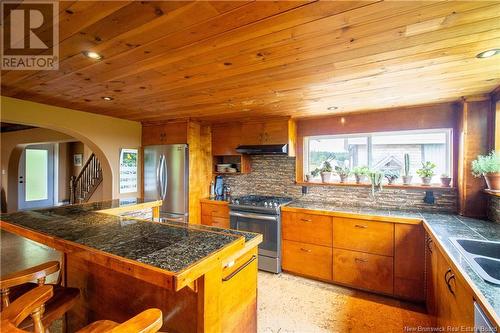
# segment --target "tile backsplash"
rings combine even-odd
[[[224,180],[231,188],[233,196],[250,194],[284,196],[288,196],[297,199],[329,203],[342,206],[362,206],[383,209],[422,210],[437,212],[449,212],[453,213],[457,211],[457,195],[456,190],[434,191],[435,203],[431,205],[423,202],[425,191],[418,189],[405,189],[385,188],[372,198],[371,187],[347,186],[309,186],[307,195],[302,195],[301,186],[295,184],[295,158],[286,156],[262,155],[255,155],[251,157],[252,167],[252,173],[240,175],[225,175]]]

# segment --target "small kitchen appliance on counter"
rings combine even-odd
[[[292,198],[282,197],[251,195],[232,198],[229,205],[230,209],[230,228],[238,230],[259,233],[263,235],[263,241],[259,246],[258,252],[259,256],[258,267],[262,270],[277,273],[281,273],[281,206],[285,205],[292,201]]]

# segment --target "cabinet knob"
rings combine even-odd
[[[302,217],[301,221],[306,222],[312,222],[312,220],[303,218]]]
[[[309,253],[312,251],[310,249],[300,248],[301,251]]]
[[[358,262],[364,263],[368,262],[368,260],[363,258],[355,258],[355,261]]]
[[[362,225],[356,224],[355,226],[356,228],[365,229],[369,227],[366,225]]]

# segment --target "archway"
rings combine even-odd
[[[124,148],[140,149],[142,128],[141,123],[137,122],[90,113],[7,97],[0,95],[1,121],[11,123],[27,125],[56,131],[67,134],[87,145],[104,164],[103,171],[104,180],[103,185],[103,197],[110,198],[128,198],[140,196],[141,180],[141,168],[138,168],[137,186],[138,192],[120,193],[119,178],[120,150]],[[141,155],[139,155],[137,166],[141,166]]]
[[[56,143],[80,141],[92,150],[100,161],[103,174],[102,191],[102,195],[103,199],[111,199],[113,183],[111,166],[108,160],[101,150],[97,146],[97,145],[88,138],[80,135],[72,135],[69,133],[75,131],[66,131],[66,133],[52,129],[45,129],[47,133],[41,133],[33,134],[19,140],[16,140],[15,145],[2,144],[2,154],[3,158],[8,158],[7,169],[7,179],[2,188],[7,194],[2,203],[2,211],[6,206],[9,212],[17,210],[18,206],[18,182],[19,176],[18,172],[21,155],[25,147],[31,144],[42,143]],[[37,126],[34,123],[26,124],[21,125]],[[44,128],[37,128],[38,131]]]

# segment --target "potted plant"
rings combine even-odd
[[[399,177],[399,172],[398,172],[394,170],[388,170],[384,173],[384,177],[388,180],[388,184],[390,185],[394,184],[394,183]]]
[[[312,179],[316,177],[320,174],[320,170],[321,169],[317,168],[313,170],[308,174],[306,174],[306,182],[308,182],[312,181]]]
[[[321,167],[320,171],[322,182],[326,183],[330,181],[330,179],[332,171],[332,167],[330,162],[328,161],[324,161],[322,168]]]
[[[367,176],[370,171],[367,166],[357,166],[359,167],[355,167],[352,171],[354,173],[356,181],[356,184],[359,184],[365,182]]]
[[[412,176],[410,174],[410,155],[407,153],[405,153],[404,156],[404,174],[402,177],[403,181],[403,185],[410,185],[412,180]]]
[[[435,174],[434,170],[437,166],[435,164],[429,161],[425,162],[422,162],[422,168],[417,170],[416,173],[421,177],[423,186],[429,186],[431,182],[432,178]]]
[[[500,191],[500,152],[493,151],[488,155],[484,156],[480,155],[472,163],[472,174],[476,177],[484,176],[486,182],[489,189],[495,191]]]
[[[351,170],[346,166],[335,166],[335,172],[339,175],[340,179],[340,183],[344,183],[351,173]]]
[[[450,187],[451,182],[452,178],[447,173],[443,173],[440,178],[442,185],[442,187]]]
[[[382,181],[384,176],[382,172],[374,170],[368,173],[368,176],[370,180],[371,184],[372,192],[372,196],[375,196],[375,192],[382,191],[383,187]]]

